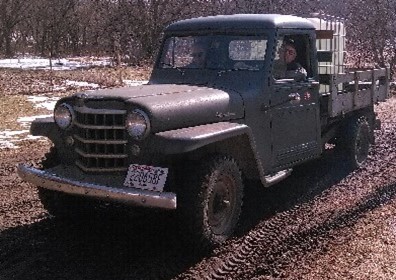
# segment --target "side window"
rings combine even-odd
[[[309,39],[307,35],[286,35],[282,36],[277,40],[276,45],[276,49],[274,62],[273,69],[273,77],[278,80],[281,79],[293,79],[296,81],[304,81],[309,77],[311,73],[310,52]]]

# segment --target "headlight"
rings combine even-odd
[[[70,127],[71,126],[74,119],[74,112],[71,106],[65,103],[62,103],[62,104],[56,107],[54,111],[54,119],[57,125],[62,129],[66,129]]]
[[[126,122],[126,128],[129,134],[133,139],[137,140],[141,140],[146,137],[150,130],[150,123],[148,115],[144,112],[138,109],[136,109],[127,115]]]

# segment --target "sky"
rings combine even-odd
[[[29,134],[29,128],[32,121],[37,118],[50,117],[52,116],[52,111],[59,97],[52,97],[32,95],[33,96],[27,96],[27,100],[33,104],[36,108],[44,108],[48,110],[48,114],[44,115],[30,116],[20,116],[17,121],[19,122],[22,129],[17,131],[11,130],[0,130],[0,149],[13,148],[18,148],[18,143],[24,140],[35,139],[33,140],[43,141],[44,137],[36,137]],[[90,58],[81,59],[80,57],[75,59],[64,59],[53,61],[53,70],[70,70],[94,66],[101,66],[110,65],[111,63],[110,59],[106,58],[102,59]],[[31,58],[9,59],[0,59],[0,68],[38,69],[51,69],[49,60],[47,59],[30,57]],[[96,89],[100,87],[98,84],[76,81],[67,80],[65,84],[66,87],[72,85],[92,89]],[[147,83],[148,81],[125,80],[123,81],[126,86],[137,86]],[[59,87],[58,90],[63,89]]]

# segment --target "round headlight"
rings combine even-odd
[[[56,123],[61,129],[65,129],[69,128],[72,124],[74,118],[74,114],[73,110],[71,106],[65,103],[62,103],[62,104],[56,107],[54,111],[54,119]]]
[[[138,140],[142,140],[149,133],[150,127],[150,123],[148,115],[144,112],[138,109],[136,109],[127,115],[126,122],[126,128],[129,134],[133,139]]]

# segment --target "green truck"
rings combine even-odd
[[[39,195],[44,206],[52,215],[78,217],[91,206],[90,201],[109,201],[139,207],[146,207],[173,211],[183,233],[200,246],[212,247],[220,244],[232,235],[240,217],[244,191],[248,187],[247,180],[259,180],[264,187],[269,187],[290,175],[294,166],[321,157],[326,143],[336,143],[335,148],[346,154],[351,167],[360,167],[367,158],[370,146],[374,141],[373,130],[381,126],[374,112],[374,104],[387,99],[389,90],[389,68],[348,71],[343,63],[345,50],[344,29],[342,23],[320,18],[306,18],[288,15],[244,14],[194,18],[175,22],[165,29],[163,42],[148,84],[134,87],[107,89],[79,93],[59,100],[56,105],[53,118],[37,119],[32,124],[30,133],[47,137],[53,142],[53,147],[43,162],[43,170],[22,164],[18,166],[19,176],[38,187]],[[286,41],[294,44],[298,65],[306,71],[303,80],[280,76],[282,50]]]

